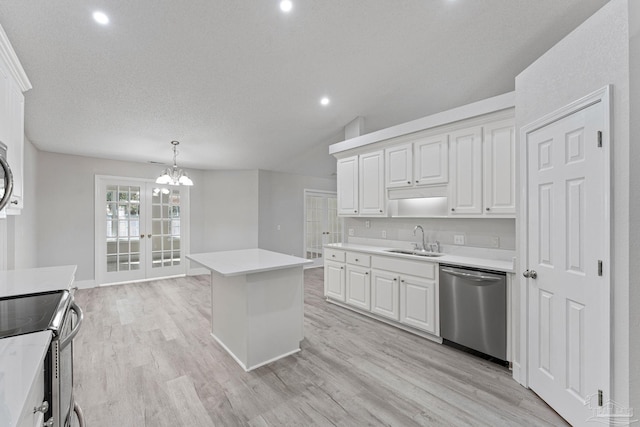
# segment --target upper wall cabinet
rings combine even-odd
[[[483,144],[483,154],[484,214],[489,215],[515,215],[515,135],[513,120],[506,120],[489,124],[484,127]]]
[[[450,214],[455,215],[472,215],[482,214],[482,127],[474,127],[454,132],[450,135],[451,141],[451,154],[450,159],[451,183],[449,187],[449,198]]]
[[[11,168],[14,180],[13,193],[10,203],[6,210],[6,214],[20,214],[23,204],[24,183],[23,178],[24,148],[24,92],[31,89],[31,85],[2,27],[0,27],[0,139],[7,147],[7,160]]]
[[[338,214],[342,216],[386,216],[386,202],[384,184],[384,154],[382,150],[337,160],[337,180]]]
[[[409,143],[387,148],[385,152],[386,188],[405,188],[415,186],[421,186],[445,184],[448,182],[448,135],[444,134],[431,137],[421,138]]]
[[[513,119],[506,119],[471,128],[461,130],[451,134],[451,155],[450,160],[451,182],[449,188],[449,207],[451,216],[480,216],[511,217],[515,216],[515,135]]]

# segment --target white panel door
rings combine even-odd
[[[358,214],[358,163],[358,156],[355,156],[337,160],[337,184],[338,212],[339,215],[352,216]]]
[[[339,243],[342,242],[343,228],[343,219],[337,216],[337,198],[336,193],[308,190],[304,190],[304,207],[305,211],[304,250],[305,258],[314,262],[309,267],[318,267],[323,265],[323,249],[325,244]]]
[[[413,185],[413,146],[411,143],[385,149],[385,162],[386,184],[386,188],[396,188],[409,187]]]
[[[604,186],[607,170],[605,150],[598,146],[598,131],[603,129],[604,115],[602,101],[528,134],[526,140],[527,157],[528,225],[528,267],[529,319],[529,386],[561,415],[574,425],[583,424],[592,416],[597,405],[598,390],[603,390],[605,400],[609,392],[609,358],[610,344],[608,340],[609,316],[606,274],[600,273],[609,266],[605,251],[608,220],[606,193]],[[605,261],[604,267],[599,267],[599,260]]]
[[[515,215],[515,135],[513,119],[502,121],[485,125],[483,141],[483,178],[484,189],[483,194],[485,214],[490,215]]]
[[[449,178],[449,158],[448,135],[444,134],[431,137],[418,141],[414,142],[415,184],[420,186],[425,185],[443,184],[448,182]]]
[[[371,311],[376,314],[390,318],[394,320],[399,320],[399,283],[398,275],[388,272],[376,270],[372,270],[371,275]]]
[[[345,264],[333,261],[326,261],[325,263],[324,278],[325,296],[341,301],[345,301]]]
[[[451,179],[449,185],[449,193],[450,214],[457,215],[482,214],[482,127],[475,127],[468,129],[460,130],[450,134],[450,169]]]
[[[361,268],[348,265],[346,268],[346,302],[351,305],[369,311],[371,307],[370,292],[370,274],[368,269]]]
[[[359,156],[359,211],[360,215],[375,216],[382,216],[386,211],[385,195],[384,176],[384,152],[382,150],[364,154]]]
[[[423,330],[433,334],[439,334],[439,328],[437,311],[436,282],[415,277],[405,276],[400,277],[400,321],[406,324]]]

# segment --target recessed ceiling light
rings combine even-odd
[[[292,4],[291,0],[282,0],[280,3],[280,9],[284,12],[290,12],[292,8],[293,4]]]
[[[108,16],[104,13],[100,11],[95,11],[92,16],[96,22],[102,25],[106,25],[110,22]]]
[[[321,97],[320,104],[324,106],[325,106],[329,105],[330,101],[331,100],[327,97],[323,97],[322,99]]]

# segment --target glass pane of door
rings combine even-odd
[[[141,233],[140,229],[141,221],[141,193],[143,188],[139,185],[127,185],[111,184],[106,186],[103,199],[106,216],[105,220],[104,235],[105,239],[103,243],[106,247],[105,256],[102,261],[105,265],[105,270],[110,277],[109,282],[139,279],[141,252]]]
[[[330,243],[338,243],[342,241],[342,226],[343,220],[337,216],[337,199],[335,194],[317,192],[305,192],[305,257],[315,262],[312,266],[323,266],[323,245]]]
[[[152,257],[151,268],[156,268],[174,266],[179,266],[181,263],[181,218],[180,201],[181,195],[178,189],[167,187],[155,187],[152,191]]]

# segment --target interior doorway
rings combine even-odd
[[[343,219],[337,216],[337,196],[335,192],[329,192],[314,190],[304,190],[304,197],[305,224],[304,237],[304,257],[314,262],[307,267],[316,267],[323,266],[323,246],[326,244],[343,242]]]

